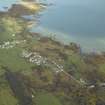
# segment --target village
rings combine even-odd
[[[4,44],[0,44],[0,48],[3,49],[7,49],[12,48],[21,43],[25,43],[27,41],[25,40],[16,40],[12,41],[11,42],[9,41],[2,43]]]

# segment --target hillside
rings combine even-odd
[[[28,20],[21,16],[24,14],[27,15],[31,15],[34,13],[38,13],[40,10],[35,11],[32,3],[32,8],[27,5],[23,3],[21,4],[15,4],[6,12],[0,12],[0,105],[105,105],[105,53],[98,54],[96,53],[89,53],[89,54],[81,52],[81,47],[74,43],[70,43],[69,46],[57,41],[52,37],[43,37],[38,33],[33,33],[29,31],[29,25],[34,22],[28,19]],[[35,4],[38,8],[42,5],[38,4]],[[22,10],[20,12],[20,6]]]

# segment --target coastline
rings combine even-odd
[[[60,42],[53,37],[53,32],[51,37],[42,36],[47,33],[31,32],[29,27],[33,27],[33,23],[37,22],[37,17],[33,22],[31,19],[27,19],[21,16],[28,15],[34,15],[40,12],[40,4],[34,4],[28,0],[27,0],[21,4],[13,4],[11,8],[6,12],[1,12],[0,21],[0,33],[1,31],[0,38],[0,104],[7,105],[21,105],[71,105],[69,104],[76,105],[80,105],[84,104],[91,105],[96,105],[97,101],[102,103],[105,98],[105,52],[99,54],[95,52],[86,54],[82,51],[81,46],[73,42],[66,44]],[[102,93],[102,96],[99,94]]]

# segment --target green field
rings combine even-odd
[[[38,93],[36,96],[36,104],[39,105],[62,105],[58,98],[53,95],[54,94],[48,93]]]

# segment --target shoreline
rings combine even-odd
[[[20,3],[18,4],[13,4],[12,7],[6,12],[2,12],[6,15],[7,14],[14,17],[15,15],[16,19],[18,17],[21,19],[25,20],[25,23],[26,21],[29,29],[33,27],[34,27],[34,24],[37,25],[37,17],[36,20],[30,20],[32,19],[28,20],[23,17],[19,17],[22,16],[24,16],[24,13],[27,14],[26,16],[33,14],[37,14],[38,13],[34,13],[35,11],[39,12],[41,11],[39,10],[43,10],[46,8],[41,8],[42,4],[40,6],[40,3],[36,3],[33,1],[20,1]],[[104,52],[105,51],[98,51],[91,48],[91,49],[87,47],[87,48],[82,47],[82,43],[81,45],[77,43],[79,42],[73,41],[76,39],[72,39],[72,38],[71,36],[71,40],[68,35],[62,33],[50,32],[49,30],[48,34],[46,30],[43,31],[45,32],[41,32],[41,29],[39,33],[41,36],[41,33],[43,38],[43,36],[48,37],[50,37],[57,41],[62,42],[60,43],[65,44],[73,43],[77,44],[79,47],[80,45],[83,52],[84,53],[96,53],[100,54]],[[34,12],[31,12],[27,10],[31,10],[34,11]],[[41,27],[39,26],[35,26],[36,28],[37,30],[37,27]],[[68,41],[63,41],[66,40]],[[28,9],[25,9],[26,8]]]
[[[96,53],[100,54],[104,52],[105,52],[105,51],[102,46],[102,48],[101,48],[96,45],[97,47],[98,48],[94,48],[94,46],[89,46],[92,44],[89,45],[85,43],[82,43],[82,40],[81,42],[80,40],[81,43],[78,43],[80,42],[76,40],[73,36],[72,38],[72,35],[71,35],[64,33],[53,31],[47,29],[42,27],[39,25],[40,26],[36,26],[34,27],[33,25],[34,28],[31,29],[31,32],[38,32],[36,33],[40,32],[38,33],[42,34],[43,38],[44,36],[47,37],[48,37],[60,42],[63,44],[68,45],[73,42],[74,43],[75,43],[80,46],[81,46],[82,51],[85,53]],[[34,29],[35,28],[35,31]],[[95,39],[94,40],[95,42]]]
[[[42,9],[43,6],[38,3],[36,3],[33,1],[20,1],[20,3],[18,3],[28,9],[33,10],[31,11],[35,10],[33,11],[38,11]]]
[[[5,105],[18,105],[72,105],[92,104],[91,105],[101,101],[98,99],[102,99],[102,103],[105,96],[104,91],[105,93],[105,53],[102,54],[92,53],[87,54],[82,51],[81,46],[73,42],[72,42],[67,45],[56,40],[52,33],[52,37],[43,36],[44,32],[41,34],[36,32],[30,32],[29,27],[32,27],[33,23],[37,22],[39,18],[35,18],[35,21],[25,19],[25,18],[21,16],[27,15],[31,15],[38,14],[40,10],[36,12],[36,6],[34,9],[32,3],[31,7],[26,4],[24,6],[20,4],[13,4],[11,8],[6,12],[0,14],[0,71],[0,104]],[[101,92],[102,96],[97,94]],[[28,1],[30,0],[25,0]]]

